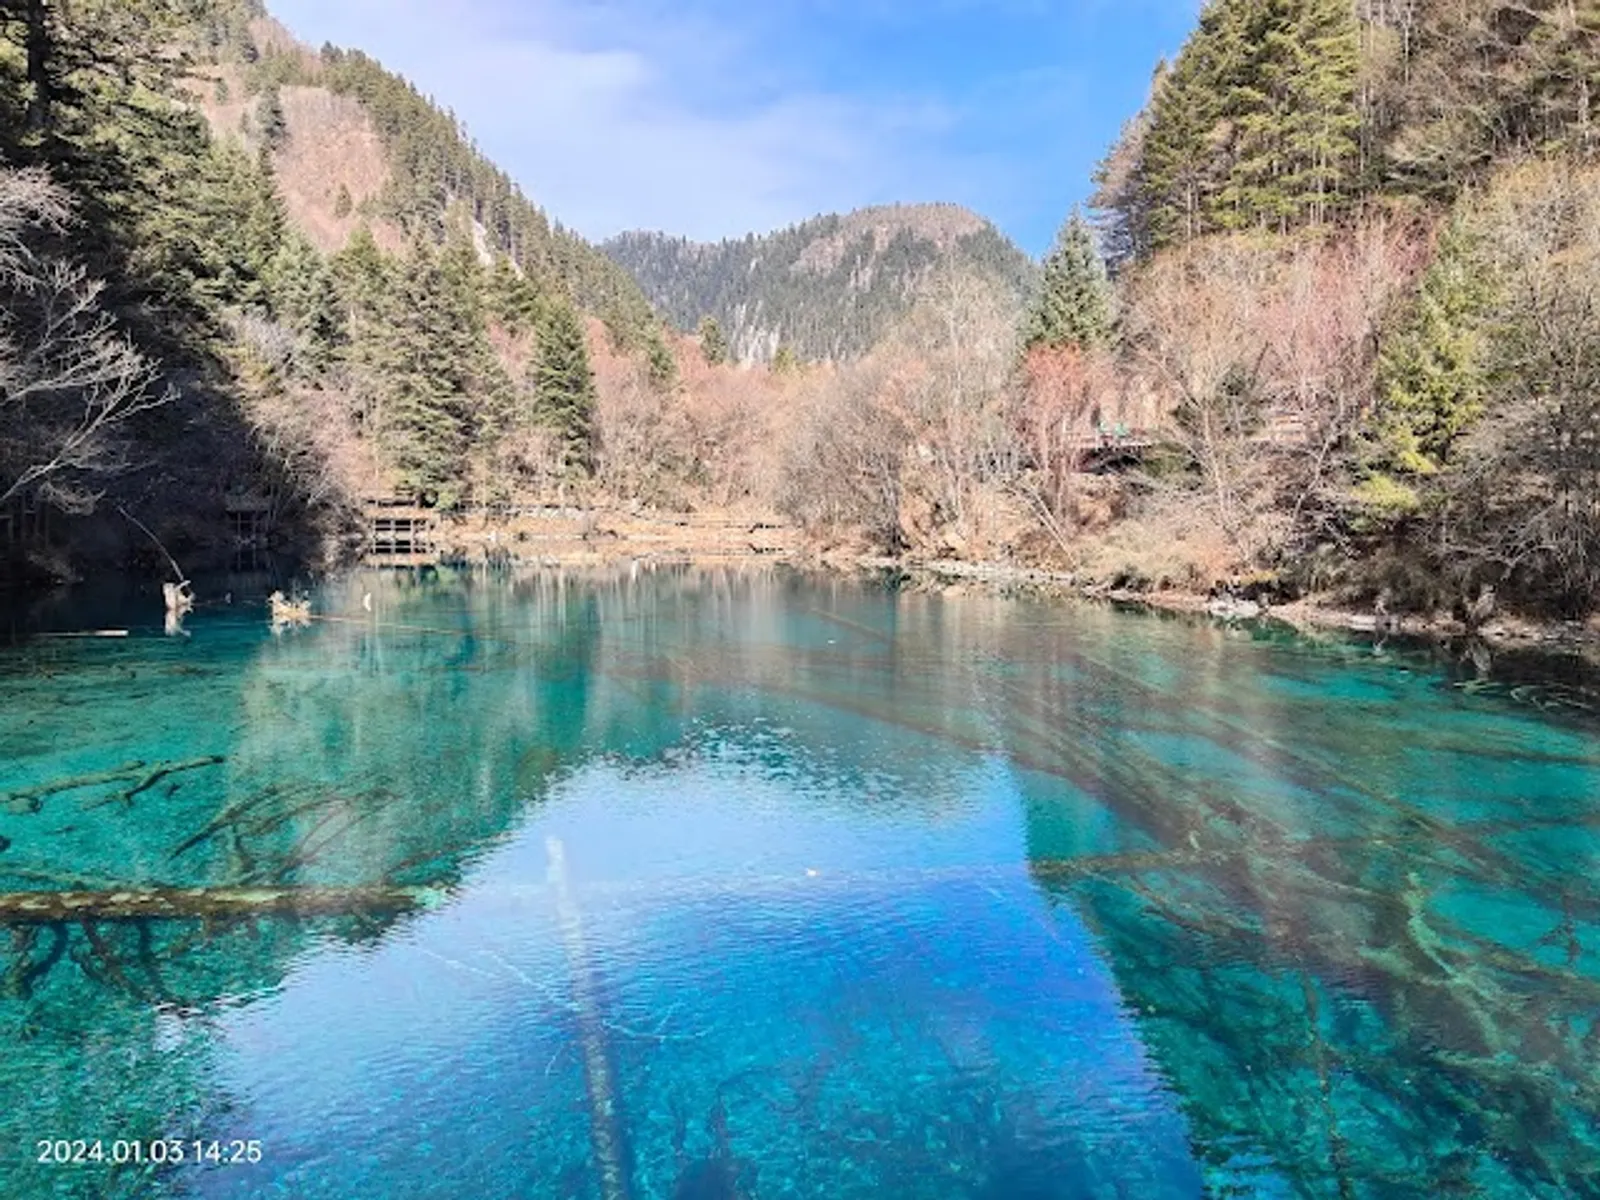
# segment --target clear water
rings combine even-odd
[[[1600,1195],[1600,750],[1590,691],[1546,672],[1501,679],[1416,653],[989,597],[917,595],[790,574],[674,571],[601,577],[352,575],[322,589],[314,626],[273,636],[259,607],[200,613],[184,638],[31,641],[0,654],[0,891],[94,891],[90,908],[0,929],[0,1197],[783,1198],[1575,1197]],[[171,1166],[38,1163],[38,1140],[116,1140],[259,1141],[262,1161]],[[331,913],[124,919],[128,892],[233,885],[267,896],[333,895]],[[409,912],[371,901],[374,884],[408,888]]]

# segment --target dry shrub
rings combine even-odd
[[[654,506],[684,508],[692,475],[692,435],[680,404],[651,386],[643,361],[616,352],[607,336],[592,331],[589,341],[596,382],[596,426],[598,433],[597,480],[607,492]]]
[[[473,493],[493,504],[503,504],[531,498],[542,502],[550,500],[565,504],[574,485],[567,466],[568,446],[555,429],[532,423],[520,423],[505,431],[494,444],[492,456],[477,466],[482,475],[473,481]]]
[[[779,468],[774,435],[802,381],[777,375],[763,368],[729,364],[707,365],[694,343],[685,339],[676,343],[681,383],[679,402],[691,435],[695,476],[704,502],[723,507],[742,505],[769,506],[776,492]]]
[[[1018,538],[1018,507],[1008,489],[1021,460],[1009,392],[1017,316],[1006,300],[984,281],[953,270],[934,278],[921,301],[888,341],[862,360],[820,375],[798,406],[798,418],[787,431],[780,506],[809,530],[857,530],[879,549],[981,557],[1009,553]]]
[[[1600,170],[1559,162],[1533,162],[1505,171],[1488,190],[1470,220],[1497,291],[1488,413],[1469,438],[1446,480],[1438,535],[1441,564],[1467,595],[1484,584],[1507,586],[1524,602],[1576,617],[1593,609],[1600,594],[1600,233]]]
[[[1109,353],[1072,347],[1058,349],[1040,346],[1029,351],[1022,364],[1013,423],[1021,447],[1022,465],[1015,482],[1016,493],[1024,497],[1055,544],[1064,550],[1073,531],[1093,518],[1088,511],[1079,511],[1089,477],[1083,473],[1084,456],[1099,426],[1106,422],[1126,424],[1125,380]]]
[[[705,363],[692,339],[673,337],[669,342],[677,364],[678,383],[666,390],[652,385],[644,361],[618,353],[603,335],[591,333],[590,346],[596,377],[599,444],[598,484],[613,497],[665,508],[767,506],[776,491],[775,423],[787,407],[784,395],[796,385],[763,369]]]
[[[1307,236],[1285,239],[1249,235],[1209,238],[1155,260],[1130,284],[1125,322],[1128,366],[1143,378],[1167,415],[1169,430],[1192,467],[1179,486],[1189,490],[1242,562],[1262,562],[1303,547],[1327,527],[1346,489],[1352,440],[1371,402],[1379,331],[1423,264],[1425,239],[1415,229],[1378,220],[1337,239]]]
[[[1079,540],[1067,562],[1070,568],[1100,585],[1136,591],[1205,590],[1236,575],[1244,565],[1237,551],[1216,524],[1180,496],[1169,493],[1151,498],[1136,516],[1109,525],[1095,537]]]
[[[811,532],[837,538],[859,532],[873,547],[894,553],[906,548],[901,526],[902,475],[911,446],[912,428],[892,399],[891,368],[882,356],[874,356],[799,391],[785,441],[784,467],[776,499],[779,509]]]

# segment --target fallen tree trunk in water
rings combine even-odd
[[[217,920],[278,915],[301,916],[392,915],[431,905],[439,896],[433,888],[383,886],[347,888],[245,887],[101,891],[36,891],[0,893],[0,923],[15,924],[156,919]]]

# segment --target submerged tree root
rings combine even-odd
[[[151,765],[139,759],[114,769],[55,781],[32,788],[8,792],[0,802],[0,808],[17,815],[40,811],[45,798],[56,794],[109,784],[127,782],[130,786],[84,806],[91,809],[117,801],[131,804],[133,798],[172,774],[223,764],[227,759],[218,755],[210,755],[191,760]]]

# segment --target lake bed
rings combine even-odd
[[[770,1197],[1565,1197],[1598,1194],[1600,1139],[1600,729],[1586,686],[1557,671],[1481,672],[1424,650],[981,595],[934,596],[779,569],[620,569],[599,573],[361,572],[322,585],[310,627],[273,632],[253,607],[197,613],[182,636],[28,642],[0,653],[0,889],[13,899],[0,970],[0,1140],[16,1196],[765,1198]]]

